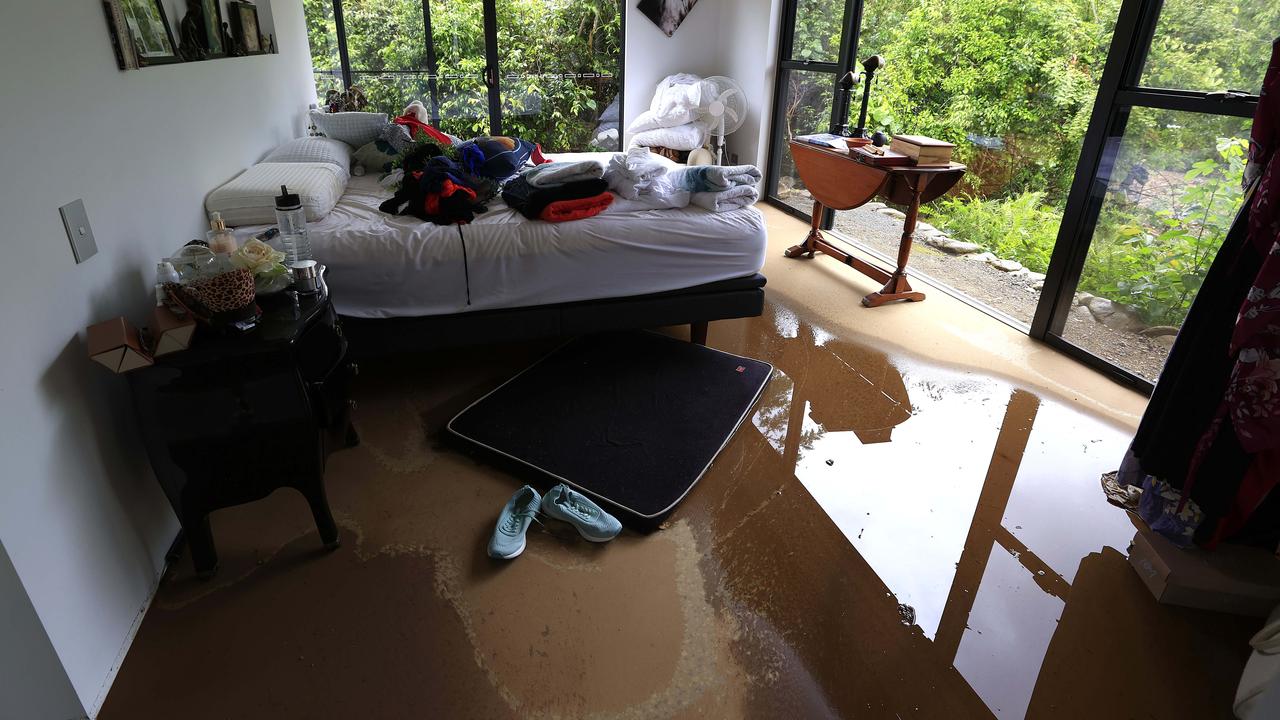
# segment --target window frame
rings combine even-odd
[[[482,3],[486,63],[480,79],[487,88],[490,134],[495,136],[502,135],[502,78],[498,49],[498,30],[496,0],[466,0]],[[432,125],[440,125],[440,114],[438,60],[433,39],[431,15],[431,0],[421,0],[426,45],[424,49],[427,68],[428,110]],[[343,87],[347,91],[355,84],[355,74],[363,71],[351,68],[343,10],[343,0],[331,0]],[[619,119],[625,116],[626,0],[618,0],[620,26],[619,30],[618,87]],[[382,74],[422,74],[416,70],[387,70]],[[622,135],[620,119],[619,142]]]
[[[1122,0],[1086,133],[1041,294],[1030,326],[1022,324],[959,291],[946,288],[947,292],[1121,383],[1148,395],[1154,390],[1154,383],[1065,339],[1063,334],[1097,224],[1110,175],[1103,172],[1109,138],[1123,136],[1131,109],[1148,108],[1252,119],[1260,97],[1232,90],[1204,91],[1150,87],[1139,84],[1165,0]],[[833,104],[829,132],[839,132],[849,114],[852,97],[841,94],[837,81],[856,67],[864,0],[846,0],[840,55],[837,63],[792,60],[799,0],[784,0],[775,72],[765,199],[772,206],[807,223],[812,219],[777,196],[786,139],[783,135],[788,73],[796,70],[831,74]],[[834,212],[826,208],[819,228],[830,231],[834,223]]]

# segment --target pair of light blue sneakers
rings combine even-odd
[[[525,485],[513,495],[501,512],[488,548],[488,556],[498,559],[513,559],[524,551],[526,544],[526,532],[538,513],[571,524],[583,538],[591,542],[606,542],[616,537],[622,529],[621,523],[585,496],[559,483],[544,496],[540,496],[532,487]]]

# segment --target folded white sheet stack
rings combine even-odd
[[[610,188],[619,198],[608,208],[610,213],[655,209],[682,208],[691,204],[715,212],[726,212],[752,205],[759,199],[758,184],[762,176],[758,168],[752,165],[730,166],[678,166],[642,147],[613,155],[603,175]]]
[[[704,146],[708,138],[709,126],[698,119],[715,98],[715,88],[697,75],[682,73],[666,77],[657,86],[649,110],[636,117],[628,128],[630,147],[663,147],[681,151],[690,151]]]

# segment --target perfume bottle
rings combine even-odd
[[[213,212],[211,218],[210,225],[211,229],[207,233],[207,238],[210,250],[217,254],[224,255],[232,253],[239,247],[234,233],[227,228],[219,212]]]

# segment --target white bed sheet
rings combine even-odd
[[[531,222],[495,198],[488,211],[466,226],[438,226],[410,216],[393,216],[380,212],[377,206],[391,195],[371,176],[352,178],[342,199],[323,220],[308,225],[314,257],[329,268],[327,279],[337,312],[351,317],[374,318],[427,316],[649,294],[751,275],[763,267],[766,238],[764,218],[754,207],[717,214],[697,207],[614,213],[563,223]]]

